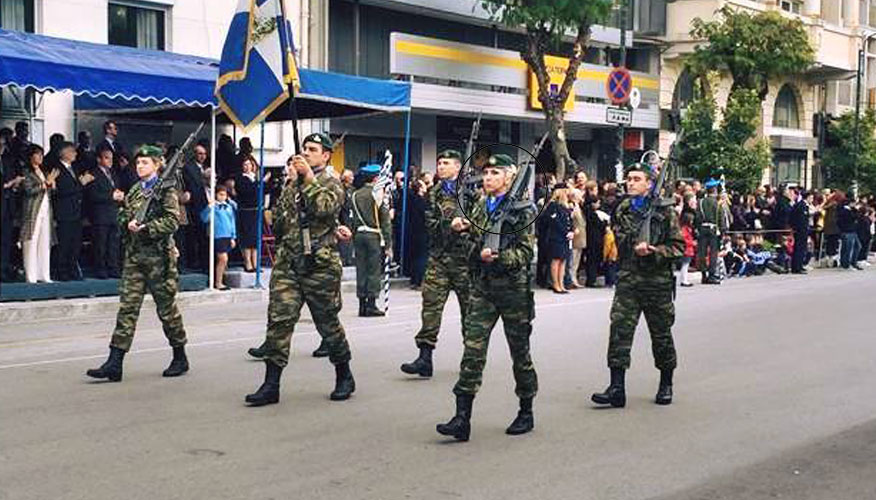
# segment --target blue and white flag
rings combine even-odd
[[[288,85],[292,84],[296,91],[299,87],[299,79],[294,54],[294,45],[291,26],[285,14],[284,0],[239,0],[237,10],[232,20],[223,49],[215,92],[220,106],[234,123],[245,130],[262,121],[274,110],[289,98]]]

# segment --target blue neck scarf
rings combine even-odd
[[[150,190],[155,186],[159,179],[158,175],[154,175],[154,176],[146,180],[145,181],[141,180],[141,188],[146,191]]]
[[[454,194],[456,190],[456,180],[443,180],[441,184],[443,192],[448,195]]]
[[[492,214],[496,209],[504,198],[505,194],[497,196],[491,196],[486,199],[486,207],[488,214]]]
[[[646,204],[646,198],[643,196],[635,196],[631,198],[631,205],[634,211],[642,211]]]

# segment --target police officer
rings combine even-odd
[[[469,440],[473,398],[481,386],[490,335],[497,321],[501,317],[512,360],[517,395],[521,402],[517,416],[505,432],[512,435],[530,432],[534,426],[532,403],[537,391],[537,376],[530,356],[529,341],[534,310],[530,266],[533,256],[534,236],[530,225],[535,216],[535,209],[530,203],[522,208],[506,197],[514,176],[513,160],[507,155],[498,154],[490,157],[483,169],[483,187],[486,195],[475,203],[467,218],[455,217],[450,226],[456,232],[469,232],[476,243],[471,253],[470,268],[471,275],[470,306],[463,325],[464,349],[458,381],[453,390],[456,396],[456,414],[448,423],[437,425],[437,432],[461,441]],[[495,217],[504,210],[510,211],[497,232],[501,234],[498,252],[486,245],[487,229],[494,229]]]
[[[342,267],[336,245],[336,230],[338,226],[338,214],[345,197],[340,182],[328,166],[332,151],[332,140],[325,134],[318,133],[307,136],[303,142],[302,153],[291,158],[287,179],[275,209],[274,226],[277,248],[274,266],[271,273],[266,340],[266,369],[264,382],[255,393],[246,396],[245,401],[252,406],[261,406],[278,402],[282,370],[288,363],[293,330],[300,317],[301,308],[306,303],[336,371],[336,385],[330,396],[332,400],[347,400],[355,390],[355,382],[350,369],[351,353],[338,314],[341,308],[341,283]]]
[[[419,350],[419,356],[414,362],[401,364],[401,372],[430,378],[433,372],[432,353],[437,343],[444,306],[451,290],[455,292],[459,304],[462,324],[464,324],[469,302],[470,279],[468,265],[469,256],[473,247],[470,232],[458,232],[451,229],[451,222],[460,212],[458,177],[461,169],[462,155],[457,150],[448,149],[439,154],[437,160],[437,170],[439,182],[429,190],[426,214],[426,228],[429,244],[429,256],[422,295],[422,325],[414,340]]]
[[[381,289],[384,258],[391,258],[392,246],[392,230],[389,211],[385,203],[378,201],[374,191],[375,181],[381,170],[380,165],[370,164],[360,168],[354,181],[355,190],[351,197],[353,237],[356,260],[357,294],[359,301],[359,317],[379,317],[386,314],[376,307],[376,301]]]
[[[715,179],[710,179],[705,184],[707,192],[706,196],[699,201],[697,213],[698,231],[698,266],[702,271],[702,284],[708,284],[719,285],[721,282],[718,275],[719,258],[718,254],[720,247],[721,237],[729,228],[729,207],[719,199],[718,188],[721,183]]]
[[[159,185],[158,170],[163,161],[161,148],[147,145],[138,149],[135,158],[136,168],[140,181],[131,188],[125,197],[118,219],[123,238],[125,252],[120,290],[120,306],[115,329],[111,339],[109,358],[101,367],[87,371],[88,376],[117,382],[122,379],[124,355],[131,347],[142,302],[147,290],[152,294],[164,332],[173,350],[173,359],[162,375],[169,378],[181,375],[190,370],[184,347],[187,341],[181,314],[175,301],[178,285],[177,251],[173,236],[178,227],[179,204],[176,189],[170,185]],[[153,198],[143,221],[136,221],[136,213]]]
[[[676,353],[671,332],[674,321],[674,264],[684,253],[685,245],[673,207],[658,200],[649,201],[647,196],[652,187],[651,168],[638,164],[627,169],[627,196],[616,209],[613,224],[619,256],[619,272],[610,317],[611,324],[607,359],[611,374],[611,383],[603,393],[592,394],[592,401],[598,404],[609,404],[614,407],[624,407],[626,402],[624,376],[630,365],[630,353],[635,330],[643,312],[650,332],[655,363],[661,374],[659,387],[656,397],[656,404],[667,405],[672,402],[672,377],[676,364]],[[646,218],[650,203],[658,203],[650,223],[650,241],[639,241],[639,231]]]

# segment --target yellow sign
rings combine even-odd
[[[545,63],[549,78],[548,86],[549,84],[548,95],[555,97],[559,93],[565,78],[568,67],[568,59],[552,56],[545,56]],[[538,80],[534,72],[530,69],[529,74],[529,95],[530,107],[535,110],[539,110],[543,109],[542,103],[539,99],[539,85]],[[569,93],[563,107],[564,111],[568,112],[574,109],[575,93],[573,88]]]

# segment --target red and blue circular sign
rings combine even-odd
[[[609,75],[606,84],[607,94],[613,105],[620,105],[628,103],[633,86],[632,81],[632,76],[629,70],[623,67],[616,67]]]

